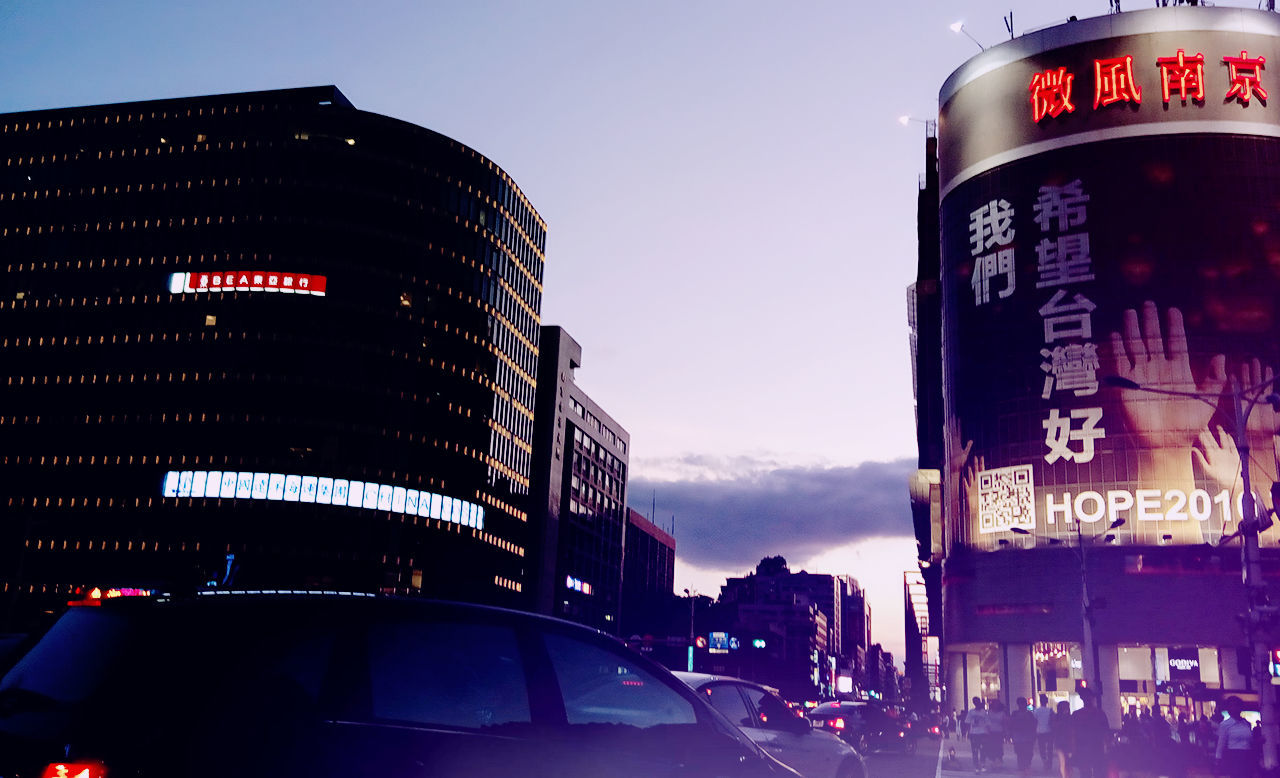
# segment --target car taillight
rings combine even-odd
[[[103,764],[96,762],[60,762],[47,765],[40,778],[105,778],[107,771]]]
[[[838,717],[833,719],[829,720],[829,723],[832,728],[840,730],[844,729],[846,725],[843,718]]]
[[[930,728],[931,735],[932,734],[936,734],[934,735],[940,734],[940,728],[936,726]]]

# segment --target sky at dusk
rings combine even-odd
[[[336,84],[358,108],[406,120],[451,136],[494,160],[516,180],[548,224],[543,323],[562,325],[584,347],[577,382],[631,434],[631,505],[676,533],[676,585],[715,596],[726,575],[744,575],[764,556],[784,555],[794,570],[855,575],[870,592],[874,638],[902,657],[902,571],[915,566],[906,481],[916,454],[905,295],[916,269],[915,199],[923,164],[923,123],[898,124],[899,115],[934,118],[938,91],[946,76],[979,49],[972,40],[947,29],[956,20],[988,47],[1008,38],[1003,19],[1012,7],[1016,32],[1108,12],[1108,0],[1046,4],[1004,0],[768,3],[752,0],[369,2],[73,2],[9,0],[0,4],[0,112],[325,84]]]

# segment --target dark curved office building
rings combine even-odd
[[[485,156],[447,137],[402,121],[357,110],[332,86],[0,114],[0,392],[0,488],[5,509],[0,525],[0,579],[11,629],[93,587],[167,588],[230,581],[239,588],[312,587],[410,593],[519,605],[528,587],[528,494],[545,225],[511,177]]]

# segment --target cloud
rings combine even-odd
[[[830,549],[872,538],[909,536],[913,535],[907,480],[917,467],[914,459],[862,463],[855,467],[779,466],[771,461],[739,457],[725,461],[693,456],[670,462],[665,468],[648,462],[645,472],[681,472],[685,476],[677,481],[634,476],[629,485],[630,505],[648,517],[656,497],[656,523],[669,530],[674,518],[678,557],[699,568],[752,570],[762,557],[782,555],[791,563],[811,559]]]

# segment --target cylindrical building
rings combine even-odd
[[[952,74],[940,93],[939,140],[946,438],[944,612],[948,693],[955,710],[971,697],[1066,699],[1081,686],[1102,682],[1104,709],[1116,726],[1122,710],[1145,708],[1197,715],[1207,702],[1231,692],[1256,702],[1258,686],[1249,676],[1249,641],[1238,617],[1247,610],[1237,533],[1242,515],[1241,447],[1247,447],[1252,490],[1268,510],[1277,473],[1277,414],[1265,400],[1252,409],[1246,429],[1236,426],[1233,390],[1248,402],[1271,394],[1280,359],[1280,111],[1267,97],[1277,82],[1267,63],[1280,63],[1280,16],[1240,9],[1177,6],[1069,22],[987,49]],[[1274,591],[1280,528],[1263,531],[1264,578]]]
[[[493,162],[456,141],[409,123],[357,110],[334,86],[0,114],[0,355],[0,461],[5,510],[0,532],[0,575],[11,628],[23,627],[32,614],[89,588],[185,586],[230,579],[241,587],[317,587],[409,592],[517,605],[527,584],[525,497],[528,493],[545,224],[510,177]]]

